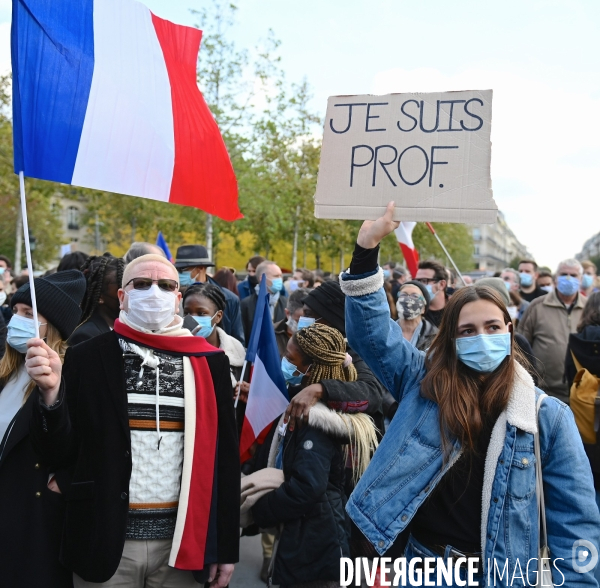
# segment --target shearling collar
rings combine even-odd
[[[241,343],[233,337],[227,334],[224,330],[217,326],[217,331],[219,339],[219,348],[223,350],[225,354],[228,358],[231,366],[238,367],[242,367],[245,359],[245,352]]]
[[[319,402],[310,409],[308,421],[309,425],[322,431],[328,435],[339,439],[347,443],[350,439],[350,433],[352,425],[347,415],[328,408],[328,407]]]
[[[536,402],[535,386],[532,378],[528,372],[517,362],[516,367],[515,381],[511,392],[506,410],[506,419],[508,423],[520,429],[532,434],[537,433]]]
[[[482,494],[481,543],[482,553],[485,553],[489,511],[492,494],[492,490],[499,458],[505,444],[507,423],[531,434],[537,433],[536,391],[533,380],[529,374],[521,365],[517,363],[515,378],[509,399],[507,407],[499,416],[492,430],[485,461]]]

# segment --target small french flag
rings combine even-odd
[[[174,24],[153,14],[141,3],[131,0],[13,0],[11,43],[13,83],[13,126],[15,171],[31,177],[195,207],[230,221],[241,217],[237,202],[237,183],[231,162],[216,122],[198,88],[196,78],[196,64],[202,34],[200,30]]]
[[[256,309],[251,336],[246,356],[246,360],[254,365],[240,441],[240,453],[242,461],[249,457],[248,451],[252,445],[271,424],[277,418],[285,411],[289,403],[287,388],[281,369],[281,363],[269,310],[269,298],[266,285],[266,275],[263,274],[260,285]]]
[[[413,222],[402,221],[397,229],[395,229],[395,233],[406,263],[408,269],[414,279],[418,270],[419,255],[414,245],[412,238],[412,232],[417,223]]]

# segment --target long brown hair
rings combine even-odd
[[[5,349],[5,353],[0,362],[0,387],[4,387],[12,377],[17,377],[18,370],[25,363],[25,355],[17,351],[6,342]],[[48,346],[58,354],[63,363],[67,347],[66,343],[62,338],[58,330],[48,322],[45,339]],[[25,391],[23,402],[24,404],[35,387],[35,383],[32,379],[28,384]]]
[[[448,449],[452,438],[456,438],[461,444],[463,450],[469,452],[473,451],[478,437],[483,427],[484,415],[495,418],[506,408],[516,374],[516,360],[528,369],[529,364],[514,342],[514,327],[511,332],[511,356],[507,357],[493,373],[480,373],[470,369],[458,359],[455,345],[460,312],[466,304],[479,300],[484,300],[494,303],[502,312],[505,324],[511,323],[511,319],[499,294],[491,287],[474,285],[457,290],[446,305],[439,332],[427,353],[426,360],[427,373],[421,384],[421,392],[423,396],[437,403],[439,407],[440,430],[444,449]]]

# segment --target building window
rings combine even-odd
[[[476,240],[480,240],[481,238],[481,232],[480,228],[473,228],[473,239]]]
[[[475,245],[474,248],[474,254],[477,256],[481,255],[480,254],[480,249],[479,245]]]
[[[73,206],[69,206],[67,210],[67,225],[68,229],[73,230],[79,230],[79,209]]]

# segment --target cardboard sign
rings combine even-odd
[[[329,97],[315,201],[315,216],[319,218],[342,219],[376,219],[383,213],[388,202],[394,200],[396,204],[395,220],[416,221],[441,221],[463,223],[496,223],[497,207],[493,198],[490,179],[492,90],[474,91]]]

